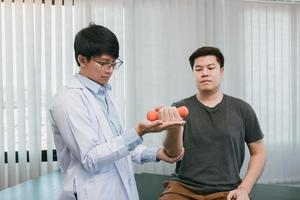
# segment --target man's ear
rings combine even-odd
[[[85,67],[87,63],[88,62],[86,57],[82,55],[79,54],[77,58],[77,60],[79,63],[81,67]]]
[[[221,68],[221,73],[224,74],[224,67]]]

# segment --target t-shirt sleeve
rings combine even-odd
[[[172,103],[171,106],[179,107],[178,106],[176,102],[174,103]]]
[[[177,107],[177,108],[185,105],[185,101],[184,100],[180,100],[182,101],[175,102],[170,105],[173,106]]]
[[[243,115],[245,127],[245,139],[246,143],[250,143],[255,142],[263,138],[264,136],[262,132],[256,115],[254,110],[253,109],[249,104],[245,103],[244,102],[243,109]]]

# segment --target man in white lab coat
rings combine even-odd
[[[119,45],[116,36],[108,29],[102,26],[92,24],[77,33],[74,44],[75,57],[80,70],[54,98],[53,102],[49,109],[50,113],[50,119],[60,167],[64,178],[63,190],[60,196],[61,200],[69,199],[88,200],[137,200],[139,199],[133,172],[132,160],[138,163],[142,163],[153,161],[163,160],[171,163],[180,159],[182,155],[172,159],[166,154],[164,149],[160,148],[147,148],[141,144],[143,135],[150,132],[157,132],[182,125],[186,122],[182,120],[164,122],[160,120],[152,122],[146,121],[142,121],[134,128],[127,130],[122,129],[115,106],[109,94],[111,87],[108,82],[115,69],[121,66],[122,62],[119,58]]]

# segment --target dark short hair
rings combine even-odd
[[[79,66],[80,65],[77,59],[78,55],[82,55],[88,59],[89,60],[94,56],[99,56],[105,54],[109,55],[116,59],[119,57],[119,44],[117,38],[114,33],[107,28],[103,26],[94,24],[95,23],[90,23],[88,27],[84,28],[77,33],[75,39],[74,44],[75,58],[78,65]]]
[[[205,46],[203,47],[202,47],[193,52],[189,58],[189,61],[192,69],[193,69],[195,60],[196,58],[206,56],[211,56],[211,55],[216,57],[217,61],[220,65],[221,68],[224,67],[224,57],[220,50],[218,48],[209,46]]]

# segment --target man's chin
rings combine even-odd
[[[201,90],[199,91],[208,92],[212,91],[215,89],[211,87],[203,87],[199,89]]]
[[[200,91],[201,93],[212,94],[210,93],[215,93],[217,90],[214,88],[200,88],[199,92]]]

